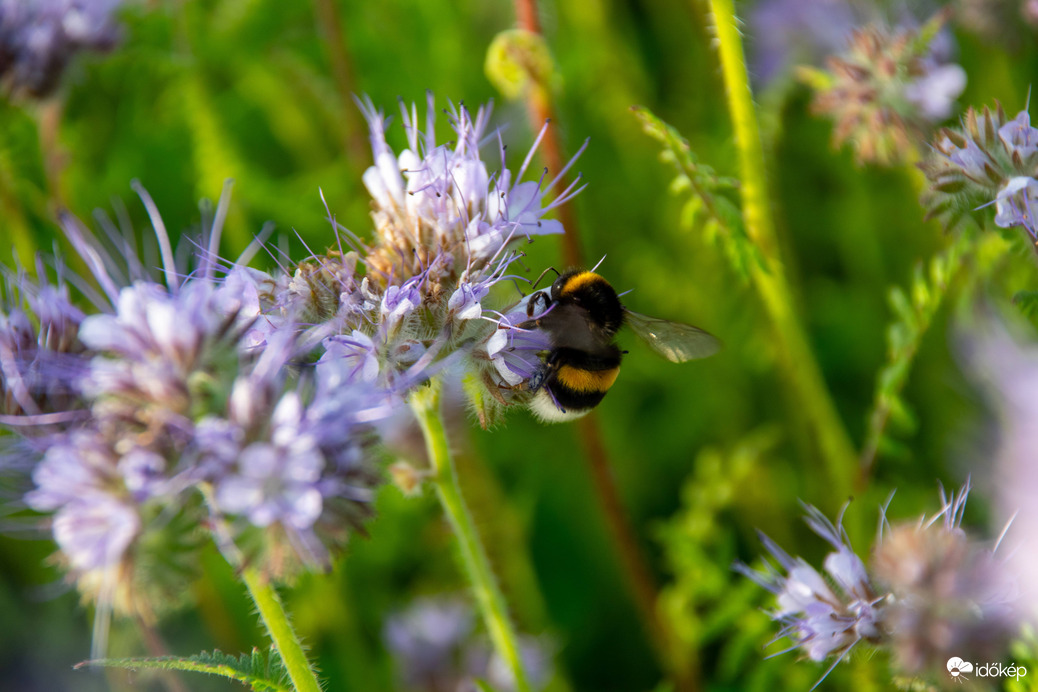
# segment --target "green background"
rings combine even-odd
[[[573,202],[584,254],[620,291],[634,289],[624,300],[638,312],[698,324],[724,341],[724,352],[710,360],[675,366],[657,358],[626,334],[624,371],[597,412],[616,485],[666,598],[661,609],[698,660],[702,690],[808,689],[825,669],[790,655],[765,660],[763,647],[777,629],[761,610],[773,601],[729,566],[761,554],[754,529],[763,528],[790,552],[819,565],[827,547],[801,523],[798,497],[833,516],[846,498],[833,496],[774,352],[770,326],[755,292],[734,274],[718,246],[679,222],[683,198],[669,191],[673,173],[628,108],[643,104],[684,133],[698,157],[724,175],[739,175],[723,90],[704,5],[690,1],[559,0],[539,7],[544,33],[556,61],[557,128],[568,154],[591,138],[577,166],[588,186]],[[482,69],[487,47],[497,33],[514,26],[513,6],[503,2],[337,2],[342,51],[330,43],[312,4],[251,0],[143,3],[124,11],[124,44],[111,54],[75,60],[55,102],[0,101],[0,235],[25,250],[50,248],[60,234],[53,219],[61,207],[88,221],[94,210],[122,205],[141,234],[149,222],[129,183],[138,179],[154,198],[170,231],[197,231],[200,199],[216,200],[227,177],[236,180],[222,254],[232,258],[271,220],[298,260],[307,254],[295,234],[317,251],[333,242],[318,189],[340,222],[364,236],[371,227],[361,175],[371,162],[364,123],[347,93],[366,94],[389,114],[399,98],[424,103],[425,91],[474,107],[492,98],[514,169],[533,140],[524,105],[499,98]],[[624,581],[574,425],[541,426],[526,412],[512,411],[503,426],[484,432],[466,412],[456,422],[462,482],[521,630],[553,641],[557,674],[551,689],[652,690],[663,679]],[[907,286],[914,267],[948,244],[949,235],[923,218],[916,175],[908,168],[855,167],[852,152],[830,148],[831,122],[810,116],[808,90],[787,79],[760,96],[774,209],[797,305],[837,407],[855,443],[861,445],[885,349],[889,286]],[[393,666],[381,638],[382,621],[420,595],[465,593],[448,531],[431,493],[409,500],[389,484],[378,493],[378,516],[330,574],[307,576],[285,594],[290,609],[331,690],[393,690]],[[871,485],[852,502],[847,524],[861,556],[872,542],[877,506],[896,488],[889,516],[902,519],[937,510],[937,482],[957,488],[971,471],[981,487],[965,522],[988,534],[992,419],[954,355],[952,310],[945,306],[923,340],[904,394],[913,416],[891,431],[897,444],[880,456]],[[45,560],[53,548],[16,513],[0,543],[0,677],[19,691],[163,688],[146,677],[70,670],[89,655],[91,616]],[[241,588],[214,551],[195,590],[199,605],[165,620],[159,628],[170,652],[245,651],[264,642]],[[952,24],[969,83],[958,103],[1021,109],[1038,68],[1033,34],[1016,49],[990,44]],[[1019,240],[1000,271],[978,289],[997,307],[1034,283],[1034,260]],[[820,689],[885,689],[891,680],[884,657],[859,656],[833,673]],[[561,262],[558,239],[542,238],[524,250],[533,273]],[[144,655],[137,629],[118,622],[110,642],[113,655]],[[190,676],[186,690],[232,689],[230,683]],[[337,84],[332,67],[336,54],[351,67],[351,81]],[[48,111],[61,113],[56,130],[45,124]],[[770,27],[746,25],[747,41]],[[397,116],[390,140],[404,142]],[[950,306],[963,297],[958,280]]]

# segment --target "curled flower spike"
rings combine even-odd
[[[1038,129],[1031,126],[1028,111],[1022,111],[1009,120],[999,103],[993,111],[985,107],[981,112],[969,108],[959,129],[943,129],[938,132],[931,154],[921,166],[930,184],[921,201],[928,210],[927,218],[940,218],[947,228],[954,226],[970,211],[995,204],[995,224],[1003,228],[1022,227],[1033,242],[1038,242],[1038,224],[1035,219],[1035,201],[1038,194]]]
[[[852,145],[859,163],[896,164],[913,155],[931,123],[945,119],[950,114],[955,100],[965,87],[966,75],[962,68],[941,58],[934,45],[945,16],[939,15],[921,28],[902,28],[891,30],[879,25],[871,25],[853,32],[846,53],[828,58],[826,72],[804,70],[805,79],[817,89],[812,108],[815,113],[827,115],[834,120],[833,143],[838,147],[848,142]]]
[[[984,660],[1000,660],[1018,623],[1014,610],[1014,590],[1005,577],[1004,565],[989,548],[969,536],[959,527],[970,487],[968,482],[959,493],[948,497],[941,491],[942,508],[934,518],[922,517],[918,522],[890,526],[884,513],[880,534],[867,566],[852,550],[842,528],[829,522],[817,509],[808,506],[807,524],[836,549],[824,559],[824,575],[800,558],[792,558],[765,535],[760,537],[779,568],[767,563],[763,574],[738,563],[736,569],[776,595],[779,607],[771,616],[784,625],[777,638],[789,637],[797,649],[814,662],[834,658],[823,678],[861,641],[889,650],[899,670],[907,675],[944,674],[947,659],[965,651]]]

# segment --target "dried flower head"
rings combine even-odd
[[[913,156],[931,123],[945,119],[950,114],[955,100],[965,87],[966,75],[962,68],[943,59],[933,45],[945,16],[939,15],[921,28],[889,28],[873,24],[852,33],[846,53],[828,58],[826,72],[805,72],[806,79],[817,89],[811,110],[834,119],[833,142],[836,147],[850,142],[859,163],[871,162],[888,165],[908,160]]]

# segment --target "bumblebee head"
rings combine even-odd
[[[551,297],[553,301],[562,304],[571,304],[583,309],[589,321],[610,336],[614,335],[624,323],[624,309],[615,291],[605,278],[591,271],[572,270],[561,274],[551,287]]]

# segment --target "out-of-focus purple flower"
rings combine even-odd
[[[64,411],[75,407],[79,381],[86,364],[85,349],[79,337],[79,330],[85,314],[71,303],[67,286],[31,282],[24,276],[8,277],[5,305],[0,302],[0,415],[32,415]]]
[[[32,476],[37,488],[25,497],[27,504],[39,512],[54,512],[54,537],[73,569],[81,571],[109,568],[119,563],[133,540],[141,531],[141,520],[119,468],[119,455],[96,434],[80,431],[58,442],[49,448]]]
[[[332,388],[346,386],[356,382],[375,383],[379,377],[380,365],[376,344],[369,336],[355,329],[351,335],[338,335],[327,338],[323,343],[324,351],[316,367],[318,380],[328,382],[327,386]]]
[[[407,690],[456,691],[463,682],[466,671],[460,669],[464,658],[463,649],[474,628],[474,616],[470,607],[460,600],[426,598],[417,600],[407,610],[387,618],[383,627],[383,640],[397,663],[401,686]]]
[[[1015,609],[1013,584],[1005,578],[1005,563],[981,542],[969,537],[959,526],[969,489],[969,484],[949,498],[941,493],[942,507],[937,516],[891,527],[885,517],[868,566],[851,550],[845,532],[810,506],[806,523],[837,550],[825,558],[825,577],[799,557],[794,559],[764,535],[761,539],[780,569],[768,564],[763,574],[738,563],[735,568],[777,595],[778,608],[771,616],[784,625],[777,638],[788,637],[814,662],[836,657],[829,671],[861,640],[890,650],[899,670],[910,675],[943,674],[947,659],[964,651],[985,660],[1000,660],[1019,621]]]
[[[113,16],[123,0],[0,0],[0,85],[10,91],[19,92],[23,91],[35,97],[46,96],[55,89],[65,68],[72,57],[82,51],[98,51],[112,49],[119,39],[119,31]]]
[[[415,600],[407,609],[387,618],[383,627],[383,641],[396,663],[401,688],[414,692],[476,692],[475,679],[486,680],[496,691],[509,692],[517,689],[509,667],[493,653],[484,635],[477,633],[472,608],[462,600],[448,597],[428,597]],[[530,637],[521,637],[520,655],[534,690],[545,688],[552,675],[551,650],[543,641]]]
[[[747,19],[747,32],[754,78],[758,84],[766,85],[798,64],[816,64],[825,56],[836,53],[845,46],[852,31],[859,23],[850,5],[842,0],[764,0],[753,7]]]
[[[254,525],[265,528],[277,520],[294,529],[308,530],[320,516],[322,505],[318,484],[324,463],[313,436],[301,430],[303,409],[298,397],[290,392],[283,397],[274,410],[271,422],[270,442],[255,442],[243,448],[237,456],[236,469],[219,480],[216,487],[216,500],[222,511],[246,515]]]
[[[805,78],[816,90],[812,108],[815,113],[829,115],[834,121],[833,140],[836,147],[848,142],[854,147],[858,161],[885,164],[900,162],[917,150],[930,126],[951,114],[955,100],[966,86],[966,74],[962,68],[950,62],[950,51],[941,46],[943,15],[938,15],[919,28],[906,24],[892,30],[876,23],[853,31],[846,51],[828,58],[826,71],[805,71]]]
[[[916,107],[920,116],[925,120],[936,123],[947,119],[952,113],[957,99],[965,89],[967,78],[965,70],[959,64],[938,64],[932,57],[923,61],[922,75],[905,86],[905,98]]]
[[[899,669],[916,675],[928,670],[942,671],[950,657],[965,651],[979,660],[998,660],[1003,658],[1020,622],[1016,597],[1018,593],[1013,578],[1007,575],[1005,562],[991,548],[969,537],[960,525],[970,487],[969,481],[963,488],[949,497],[941,492],[942,508],[934,517],[923,517],[918,522],[896,525],[884,532],[873,551],[871,566],[875,580],[895,596],[895,601],[887,611],[885,625],[890,638],[890,647]]]
[[[993,464],[985,461],[978,470],[988,475],[988,483],[995,491],[996,521],[1011,523],[1002,550],[1007,556],[1007,568],[1016,578],[1016,583],[1021,592],[1020,606],[1022,617],[1038,621],[1038,582],[1033,578],[1038,571],[1038,508],[1034,501],[1038,488],[1038,380],[1038,346],[1017,334],[1012,334],[1000,323],[986,325],[981,334],[963,338],[966,366],[980,381],[998,417],[998,443]]]
[[[175,292],[157,284],[140,282],[121,290],[113,314],[92,315],[84,319],[79,338],[96,354],[81,385],[84,395],[93,401],[92,412],[97,420],[121,426],[130,425],[151,434],[160,426],[186,430],[190,427],[189,417],[217,403],[210,401],[229,381],[237,362],[246,349],[241,340],[251,321],[245,320],[236,312],[226,312],[228,304],[215,284],[202,280],[186,283]]]

